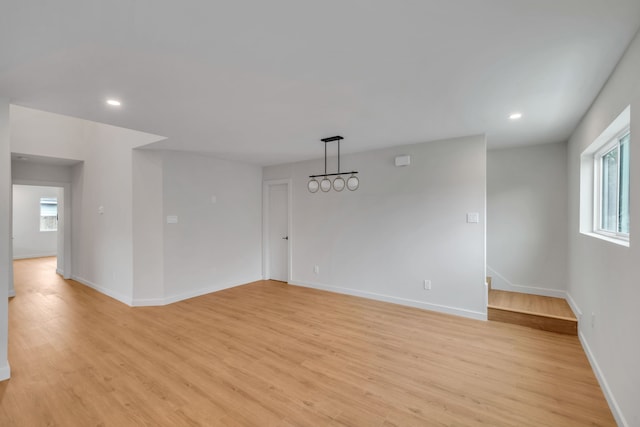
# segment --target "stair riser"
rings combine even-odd
[[[488,320],[490,320],[519,325],[543,330],[571,335],[577,335],[577,321],[553,318],[540,315],[522,313],[493,308],[488,308]]]

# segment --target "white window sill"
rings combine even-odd
[[[616,238],[597,233],[593,232],[581,232],[581,234],[592,237],[612,243],[622,246],[626,247],[630,247],[630,241]]]

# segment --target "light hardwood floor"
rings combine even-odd
[[[565,299],[497,290],[489,290],[488,319],[498,321],[531,327],[543,330],[568,334],[577,335],[578,331],[578,321]]]
[[[541,314],[557,318],[576,321],[576,317],[568,304],[564,299],[535,295],[496,290],[489,291],[489,306],[499,308],[525,313],[537,314]]]
[[[306,289],[269,281],[257,282],[163,307],[130,308],[73,281],[65,281],[54,274],[54,259],[16,261],[15,266],[17,296],[10,301],[10,360],[13,378],[0,384],[0,426],[326,426],[556,426],[615,425],[604,398],[576,337],[493,322],[482,322],[358,298]]]

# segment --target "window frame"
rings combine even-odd
[[[46,197],[41,197],[39,206],[40,208],[40,212],[39,219],[40,217],[39,226],[39,232],[58,232],[58,198]],[[53,215],[48,216],[46,215],[42,215],[42,210],[43,200],[55,200],[55,203],[43,203],[46,204],[55,205],[56,207],[55,224],[55,228],[47,229],[42,229],[42,222],[43,218],[53,217]]]
[[[593,208],[593,223],[592,232],[599,235],[612,239],[624,242],[628,245],[630,238],[630,233],[625,233],[616,231],[614,232],[602,228],[602,212],[603,190],[602,186],[603,182],[603,170],[602,163],[603,157],[614,149],[618,150],[616,182],[616,230],[619,228],[620,214],[619,210],[620,206],[620,153],[621,142],[626,136],[631,134],[630,129],[630,125],[627,125],[599,148],[593,155],[593,166],[594,192],[593,199],[594,203]],[[629,138],[629,145],[632,140]]]

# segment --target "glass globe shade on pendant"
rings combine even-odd
[[[333,182],[333,186],[334,190],[339,192],[343,190],[344,189],[346,184],[345,183],[344,179],[341,177],[339,176],[335,178]]]
[[[326,177],[324,177],[320,183],[320,189],[324,192],[328,192],[331,188],[331,181]]]
[[[316,193],[318,190],[320,185],[319,185],[318,181],[314,178],[313,178],[309,180],[308,184],[308,188],[309,192],[314,193]]]
[[[346,184],[347,188],[351,191],[356,191],[359,187],[359,180],[353,173],[348,179]]]

